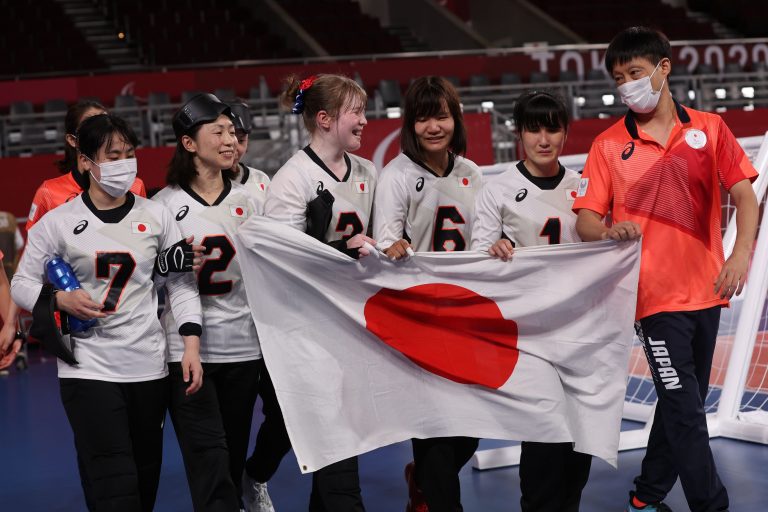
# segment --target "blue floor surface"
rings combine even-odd
[[[12,372],[10,376],[0,378],[0,512],[64,512],[85,510],[78,477],[71,431],[60,402],[54,361],[50,360],[32,365],[26,373]],[[723,439],[713,439],[712,446],[721,477],[729,490],[732,512],[755,512],[764,510],[768,499],[768,446]],[[390,446],[360,457],[361,481],[366,507],[369,512],[402,512],[405,506],[406,489],[403,479],[403,465],[411,459],[410,442]],[[463,504],[466,512],[519,511],[519,484],[517,467],[479,472],[465,466],[461,473]],[[620,453],[618,471],[596,458],[580,509],[586,512],[620,512],[623,508],[632,480],[639,469],[643,450]],[[186,512],[192,510],[181,457],[170,420],[165,431],[164,461],[158,498],[155,510],[159,512]],[[290,453],[268,486],[277,512],[298,512],[306,510],[312,477],[300,474],[294,456]],[[666,501],[675,512],[688,511],[682,491],[678,483]],[[261,422],[258,412],[253,420],[255,427]],[[491,441],[483,441],[481,447],[499,444]]]

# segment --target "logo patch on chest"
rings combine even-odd
[[[707,142],[707,138],[706,134],[702,131],[697,129],[689,129],[685,134],[685,141],[691,148],[696,149],[700,149],[704,147]]]
[[[365,181],[355,181],[354,184],[355,191],[360,194],[368,194],[369,192],[369,184],[367,180],[363,180]]]

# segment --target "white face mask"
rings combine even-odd
[[[633,112],[643,114],[651,112],[657,107],[666,78],[658,91],[654,91],[651,83],[651,79],[660,65],[661,60],[654,69],[653,73],[649,76],[621,84],[617,89],[621,97],[622,102],[628,106]]]
[[[91,170],[91,174],[105,192],[114,198],[118,198],[124,195],[129,191],[135,180],[137,173],[137,162],[136,158],[130,158],[119,160],[106,162],[99,164],[95,164],[100,168],[101,179],[97,181]]]

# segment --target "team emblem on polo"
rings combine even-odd
[[[589,178],[582,178],[579,184],[578,190],[577,193],[577,197],[584,197],[587,191],[588,187]]]
[[[707,143],[707,139],[706,135],[703,131],[696,129],[691,129],[686,132],[685,137],[686,142],[691,148],[696,149],[700,149],[704,147]]]

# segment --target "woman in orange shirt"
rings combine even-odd
[[[82,171],[78,165],[78,159],[77,140],[75,134],[81,123],[90,116],[107,113],[105,107],[96,101],[86,100],[74,104],[69,107],[65,119],[65,143],[64,158],[56,163],[59,170],[63,175],[59,177],[46,180],[42,183],[35,193],[27,220],[26,228],[28,232],[33,225],[49,211],[79,195],[88,185],[88,178],[83,176]],[[135,194],[146,198],[145,187],[141,179],[137,178],[130,190]]]

